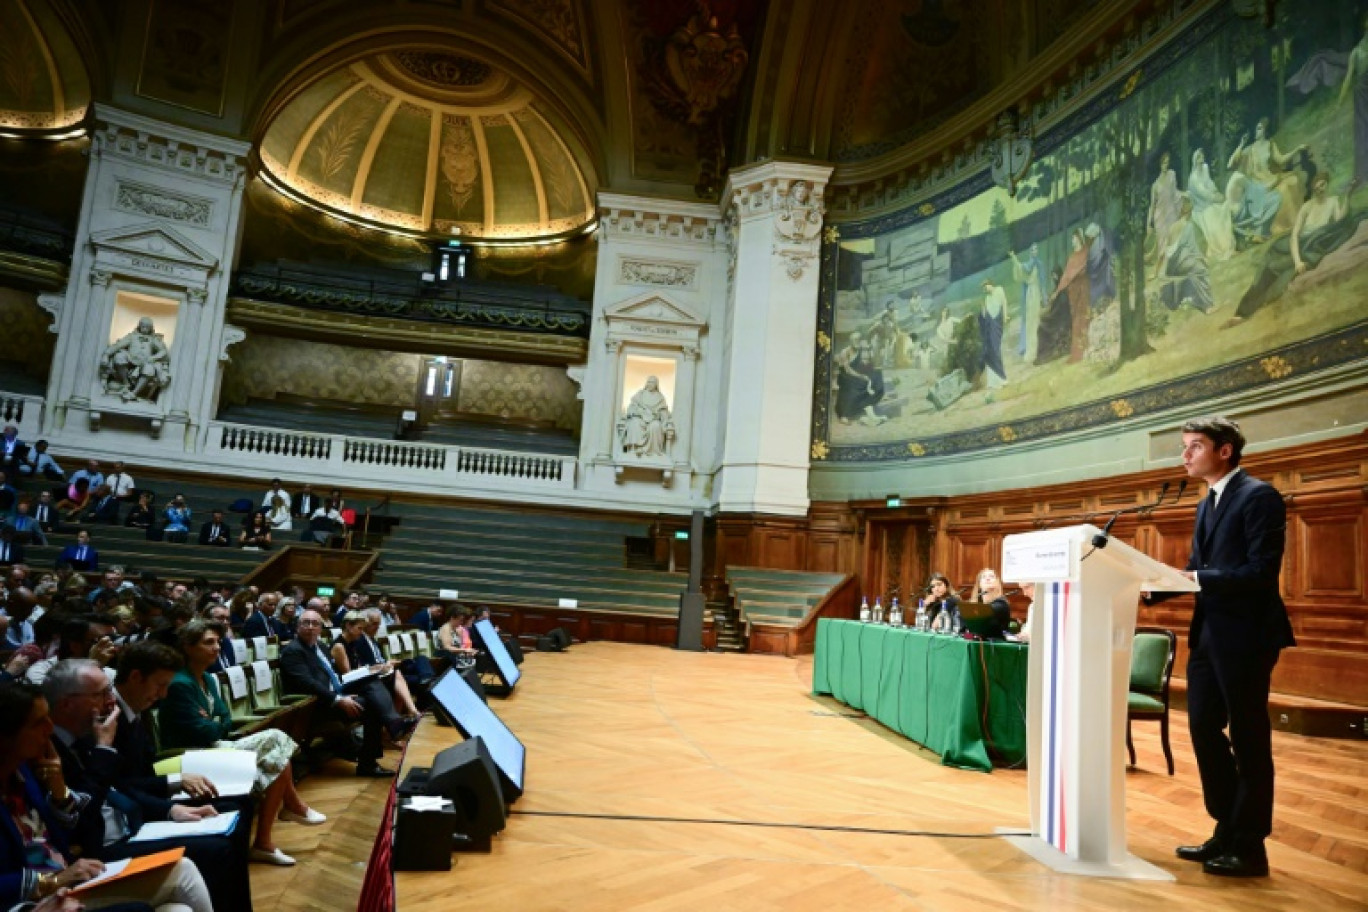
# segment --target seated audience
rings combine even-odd
[[[98,552],[91,544],[90,532],[83,530],[77,534],[77,540],[75,544],[65,546],[55,562],[59,565],[67,564],[71,570],[85,572],[94,572],[98,570]]]
[[[25,560],[25,548],[16,538],[15,528],[11,526],[0,527],[0,566],[10,566],[16,564],[23,564]]]
[[[153,510],[155,495],[149,491],[143,491],[139,493],[137,502],[130,510],[125,518],[124,525],[128,527],[148,530],[152,528],[155,523],[155,516]]]
[[[98,487],[87,500],[87,510],[84,517],[86,521],[95,523],[115,525],[119,522],[120,502],[108,485],[104,484]]]
[[[88,479],[74,479],[68,486],[65,498],[58,502],[54,508],[61,521],[77,522],[79,515],[87,506],[89,501],[91,488]]]
[[[43,546],[48,544],[46,536],[40,524],[35,517],[31,515],[31,505],[27,499],[21,499],[16,505],[15,514],[10,524],[15,534],[15,540],[21,544],[36,544]]]
[[[209,669],[209,673],[216,673],[225,669],[242,663],[238,659],[234,631],[230,623],[231,617],[230,611],[227,606],[220,603],[211,605],[205,612],[205,619],[223,626],[220,636],[220,650],[218,658]]]
[[[7,908],[26,902],[41,902],[36,911],[48,912],[40,905],[99,874],[105,866],[97,858],[76,858],[71,851],[68,834],[76,825],[91,796],[78,794],[69,788],[51,738],[54,728],[46,699],[38,687],[20,683],[0,684],[0,792],[11,825],[0,826],[0,906]],[[98,885],[85,892],[74,908],[132,911],[142,905],[117,905],[149,903],[160,912],[183,911],[212,912],[210,892],[194,862],[184,857],[178,863],[149,872],[144,876]],[[54,907],[66,912],[71,906]]]
[[[244,638],[279,636],[279,631],[274,622],[274,616],[281,598],[279,593],[274,591],[261,594],[252,611],[248,616],[242,626],[242,634]]]
[[[105,480],[105,484],[109,486],[114,496],[122,501],[131,499],[136,492],[134,478],[126,472],[125,464],[121,461],[115,463],[113,472]]]
[[[327,499],[309,518],[309,525],[306,535],[317,543],[327,545],[333,537],[344,532],[345,526],[340,511],[335,507],[332,499]]]
[[[183,494],[177,493],[164,512],[165,525],[163,531],[166,540],[172,542],[184,542],[188,540],[189,526],[192,515],[192,509],[187,505]]]
[[[411,732],[412,725],[400,717],[384,687],[373,678],[363,680],[350,692],[344,693],[341,681],[320,644],[324,620],[321,612],[326,605],[321,598],[311,600],[299,619],[296,639],[280,650],[280,669],[284,688],[289,693],[315,696],[324,712],[342,720],[361,721],[363,728],[363,741],[358,753],[357,775],[365,777],[392,777],[394,772],[382,767],[377,763],[382,754],[381,733],[385,729],[396,742]]]
[[[57,530],[59,525],[59,515],[56,511],[56,506],[53,502],[52,495],[49,491],[45,490],[39,493],[38,499],[33,508],[34,519],[43,533],[49,534]]]
[[[291,495],[282,487],[280,478],[272,479],[270,487],[264,495],[261,501],[261,507],[266,510],[271,509],[274,500],[278,498],[283,502],[287,510],[290,508],[292,501]]]
[[[367,634],[368,618],[365,612],[350,612],[342,619],[342,636],[333,641],[330,653],[334,666],[338,673],[344,675],[355,669],[366,667],[376,668],[398,711],[406,717],[416,718],[419,714],[404,677],[396,672],[395,664],[385,659],[379,645]]]
[[[199,534],[199,545],[225,547],[231,546],[230,529],[221,510],[214,510],[211,515],[211,519],[202,525]]]
[[[472,613],[462,605],[454,604],[447,610],[445,622],[437,631],[440,648],[452,659],[454,666],[463,667],[473,664],[476,653],[469,630],[469,625],[472,620]]]
[[[48,657],[33,663],[26,672],[26,679],[30,684],[43,685],[47,677],[60,662],[67,659],[89,659],[100,667],[113,666],[120,648],[112,641],[113,626],[102,619],[90,615],[80,616],[70,616],[62,620],[60,615],[53,615],[59,626],[59,637],[56,650]],[[35,640],[39,634],[39,629],[35,625]]]
[[[299,602],[295,597],[288,596],[281,599],[272,625],[281,644],[286,643],[295,638],[298,606]]]
[[[0,470],[18,477],[22,474],[21,468],[26,463],[29,449],[27,444],[18,438],[18,428],[12,424],[6,424],[0,436]]]
[[[191,748],[220,747],[254,751],[258,760],[255,792],[261,796],[256,835],[251,854],[252,861],[289,866],[296,862],[275,845],[272,836],[276,818],[318,826],[327,818],[308,807],[295,789],[290,760],[298,746],[288,735],[276,729],[266,729],[245,737],[227,740],[233,731],[231,713],[208,669],[219,656],[222,627],[217,623],[194,619],[181,630],[179,639],[185,664],[172,678],[160,712],[163,746]]]
[[[300,491],[293,495],[292,501],[289,505],[292,516],[297,517],[307,521],[320,505],[320,499],[312,490],[311,484],[305,483]]]
[[[27,458],[19,467],[19,475],[24,476],[41,477],[51,481],[65,481],[65,474],[60,466],[48,452],[48,441],[39,439],[34,445]]]
[[[409,622],[412,626],[429,633],[439,628],[445,619],[445,610],[441,602],[435,601],[428,606],[414,613]]]
[[[269,549],[271,542],[271,530],[264,514],[258,512],[251,514],[246,528],[239,535],[239,545],[244,550],[264,550]]]
[[[266,513],[267,523],[273,531],[291,531],[293,527],[291,509],[283,497],[273,496]]]
[[[89,459],[85,467],[72,473],[68,481],[72,484],[79,480],[85,481],[87,488],[92,490],[104,483],[104,476],[100,469],[98,460]]]

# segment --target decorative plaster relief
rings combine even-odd
[[[116,186],[114,208],[128,212],[147,215],[201,227],[209,227],[213,216],[213,200],[175,193],[132,182],[120,180]]]
[[[692,288],[697,280],[697,264],[678,264],[653,261],[624,259],[620,265],[618,281],[623,284],[632,284],[682,288]]]
[[[56,334],[60,333],[60,322],[61,314],[65,304],[66,297],[65,292],[59,293],[48,292],[37,295],[37,303],[42,309],[51,315],[52,321],[48,328],[49,332]]]
[[[232,346],[245,340],[247,336],[245,329],[229,323],[224,323],[221,339],[221,348],[218,359],[225,362],[232,361],[228,350]]]
[[[667,213],[660,213],[614,208],[606,208],[601,211],[601,221],[611,235],[626,237],[641,237],[708,242],[715,238],[717,227],[717,219]]]

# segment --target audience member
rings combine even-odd
[[[224,520],[223,510],[214,510],[209,521],[202,524],[199,534],[199,544],[207,546],[227,547],[231,545],[229,524]]]
[[[18,428],[12,424],[6,424],[0,437],[0,470],[18,477],[22,474],[21,468],[25,464],[28,454],[28,445],[18,438]]]
[[[406,717],[414,719],[419,715],[403,675],[395,673],[395,664],[385,659],[378,644],[367,632],[368,620],[366,612],[350,612],[342,619],[342,636],[334,640],[330,652],[333,663],[339,674],[345,674],[355,669],[366,667],[373,668],[390,694],[397,710]]]
[[[469,629],[472,616],[471,612],[461,604],[453,604],[447,609],[445,622],[437,631],[440,648],[452,659],[454,665],[465,667],[473,663],[476,655]]]
[[[209,669],[210,673],[216,673],[236,665],[242,664],[238,658],[234,631],[229,621],[231,616],[228,607],[222,604],[216,604],[209,607],[206,612],[205,618],[214,623],[222,625],[222,631],[219,635],[220,639],[219,643],[220,647],[218,657]]]
[[[270,487],[264,495],[261,501],[261,508],[268,510],[273,506],[273,502],[277,497],[282,501],[287,511],[291,508],[292,500],[290,493],[281,486],[281,480],[277,478],[272,479]]]
[[[88,521],[101,524],[115,525],[119,522],[120,502],[108,484],[102,484],[91,494],[87,501],[87,511],[84,518]]]
[[[345,591],[341,604],[334,610],[332,618],[332,627],[340,628],[343,617],[349,612],[361,612],[364,608],[362,593],[358,590]]]
[[[1004,590],[996,572],[991,568],[984,568],[977,575],[974,592],[975,600],[988,604],[992,610],[996,626],[985,634],[988,638],[997,639],[1003,638],[1008,630],[1011,619],[1010,604],[1004,594]]]
[[[139,528],[145,530],[149,530],[155,525],[155,516],[153,510],[155,495],[149,491],[139,492],[137,503],[130,510],[125,519],[125,527]]]
[[[266,637],[274,635],[279,636],[279,631],[275,625],[275,615],[281,596],[276,592],[268,592],[263,594],[257,599],[254,609],[242,625],[242,637],[249,639],[256,637]]]
[[[275,531],[289,531],[293,530],[291,508],[281,496],[273,496],[269,507],[266,513],[267,522],[270,528]]]
[[[410,624],[420,630],[430,633],[440,627],[445,618],[445,610],[440,601],[432,601],[427,607],[416,612],[410,619]]]
[[[372,678],[359,681],[354,693],[344,693],[341,681],[319,643],[324,622],[322,611],[326,605],[322,599],[312,599],[299,619],[296,639],[280,650],[280,669],[286,692],[315,696],[321,709],[340,719],[362,721],[363,741],[358,754],[357,775],[365,777],[392,777],[394,772],[380,766],[378,761],[382,753],[381,732],[386,729],[394,740],[401,740],[413,727],[398,715],[391,699],[379,682]]]
[[[311,484],[305,483],[300,491],[294,495],[289,506],[292,516],[298,517],[307,522],[320,505],[320,499],[312,490]]]
[[[296,861],[277,847],[272,837],[276,818],[315,826],[327,821],[325,816],[309,808],[295,789],[290,759],[298,745],[279,729],[266,729],[245,737],[227,740],[233,731],[232,717],[213,677],[206,672],[220,653],[221,624],[196,619],[182,629],[179,639],[185,664],[172,679],[160,712],[164,746],[192,748],[218,747],[253,751],[257,759],[257,773],[254,791],[261,796],[256,836],[251,853],[252,861],[289,866]]]
[[[72,481],[68,487],[66,497],[57,503],[54,508],[60,520],[71,522],[78,522],[79,513],[86,508],[90,495],[90,482],[83,477]]]
[[[75,793],[67,784],[52,738],[55,730],[46,699],[39,688],[19,682],[0,685],[0,796],[5,801],[6,819],[23,825],[0,826],[0,906],[7,908],[27,902],[40,902],[34,912],[47,912],[42,904],[99,874],[105,866],[95,858],[75,858],[66,833],[76,827],[92,796]],[[146,902],[161,912],[190,909],[194,912],[213,912],[209,890],[194,863],[184,857],[174,865],[154,870],[145,876],[94,886],[81,895],[84,903],[113,912],[119,902]],[[74,907],[64,905],[55,907],[64,912]]]
[[[88,489],[92,490],[104,483],[105,479],[100,469],[98,460],[90,458],[84,468],[79,469],[72,473],[68,481],[73,485],[78,481],[85,481]]]
[[[48,544],[46,536],[38,521],[31,514],[31,507],[28,499],[21,499],[16,505],[15,514],[10,524],[15,534],[15,541],[21,544],[37,544],[44,547]]]
[[[43,533],[50,534],[58,528],[59,518],[52,500],[52,494],[45,490],[39,493],[38,501],[34,505],[33,511],[34,519]]]
[[[239,535],[239,545],[244,550],[268,550],[271,544],[271,530],[265,515],[259,512],[252,513],[246,527]]]
[[[56,563],[69,565],[70,569],[83,572],[94,572],[98,570],[98,552],[91,544],[90,532],[82,529],[77,535],[77,540],[75,544],[65,546],[58,556]]]
[[[273,620],[273,626],[281,644],[286,643],[295,638],[298,606],[299,602],[295,597],[288,596],[281,599],[277,609],[276,616]]]
[[[0,513],[7,514],[13,511],[18,500],[18,494],[17,490],[13,485],[9,483],[8,476],[4,471],[0,471]]]
[[[26,681],[38,685],[44,684],[47,677],[60,662],[67,659],[89,659],[101,667],[111,666],[117,658],[119,647],[112,642],[113,626],[86,614],[59,620],[59,638],[57,648],[54,654],[32,664],[26,672]],[[39,635],[39,627],[35,625],[35,642]],[[61,617],[54,614],[54,620]]]
[[[19,467],[19,473],[21,477],[41,477],[51,481],[65,481],[65,473],[52,456],[48,454],[48,442],[44,440],[38,440],[30,451],[26,459]]]
[[[326,499],[323,504],[310,515],[307,535],[318,544],[326,545],[330,543],[333,537],[341,533],[345,527],[341,513],[335,506],[331,499]]]
[[[131,499],[136,492],[135,483],[133,477],[127,473],[124,462],[118,460],[114,466],[114,470],[105,480],[105,484],[109,486],[114,496],[122,501]]]
[[[177,493],[164,512],[165,525],[163,531],[166,540],[172,542],[184,542],[188,540],[189,526],[192,515],[192,509],[187,505],[183,494]]]
[[[16,538],[15,528],[11,526],[0,527],[0,565],[6,566],[25,563],[25,552],[24,547]]]

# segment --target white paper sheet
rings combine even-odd
[[[237,810],[212,817],[187,822],[161,821],[144,824],[129,841],[140,842],[171,838],[178,839],[191,836],[210,835],[224,835],[231,832],[236,824],[239,814]]]
[[[204,776],[212,782],[220,796],[227,797],[249,795],[254,787],[257,769],[255,752],[248,750],[226,749],[190,750],[181,756],[181,775],[192,774]],[[185,791],[171,797],[172,802],[188,800],[190,796]]]
[[[272,676],[270,667],[268,662],[264,661],[257,661],[252,663],[251,668],[253,673],[254,689],[256,693],[260,693],[269,689],[272,685]]]
[[[225,672],[233,700],[240,700],[248,695],[246,675],[242,665],[228,667]]]

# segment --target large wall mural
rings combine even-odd
[[[904,212],[828,229],[824,253],[812,457],[818,461],[879,461],[951,454],[1061,434],[1258,387],[1368,357],[1368,106],[1368,0],[1328,4],[1312,16],[1280,3],[1274,27],[1237,17],[1222,3],[1036,142],[1036,161],[1013,198],[981,175]]]

